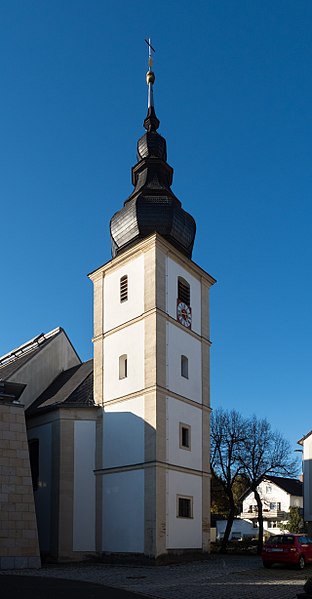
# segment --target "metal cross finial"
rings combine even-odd
[[[148,47],[149,54],[148,55],[148,61],[149,69],[150,71],[153,63],[152,54],[152,50],[155,54],[155,50],[152,46],[151,44],[151,40],[149,37],[148,41],[146,38],[145,41],[147,43]]]

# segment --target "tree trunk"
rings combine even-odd
[[[256,500],[258,509],[258,515],[259,533],[257,549],[257,554],[260,555],[262,551],[263,545],[263,511],[261,499],[259,494],[255,488],[254,491],[254,496]]]
[[[227,523],[224,534],[221,544],[220,553],[221,553],[225,554],[227,550],[227,545],[231,531],[235,515],[235,504],[232,489],[228,490],[227,489],[227,493],[229,500],[230,507],[228,516]]]

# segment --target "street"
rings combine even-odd
[[[260,558],[256,556],[220,555],[212,554],[208,560],[164,566],[118,565],[97,563],[93,564],[58,565],[45,567],[39,570],[2,571],[0,574],[29,575],[33,576],[62,578],[74,581],[86,581],[118,588],[152,597],[167,599],[270,599],[295,599],[298,592],[303,590],[303,586],[308,577],[312,576],[312,566],[308,566],[302,571],[280,565],[273,566],[270,570],[264,569]],[[103,598],[110,598],[104,590]]]

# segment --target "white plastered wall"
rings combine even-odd
[[[104,332],[108,331],[143,314],[144,308],[144,256],[143,254],[123,264],[117,269],[107,273],[104,279]],[[120,278],[125,275],[128,277],[128,300],[120,303]]]
[[[167,312],[172,318],[176,319],[177,311],[177,302],[178,280],[178,276],[183,278],[190,284],[190,301],[192,312],[192,324],[191,329],[196,333],[201,334],[201,285],[200,280],[191,275],[183,266],[169,257],[166,259],[167,277],[168,284],[167,295]]]
[[[140,463],[144,462],[144,397],[142,396],[119,402],[106,405],[103,417],[104,419],[103,442],[103,468],[109,468]]]
[[[168,397],[166,401],[166,415],[167,461],[171,464],[192,468],[202,471],[202,412],[200,408],[194,407],[184,402]],[[180,437],[180,422],[190,427],[190,449],[181,448],[179,443]]]
[[[104,339],[104,372],[106,373],[104,379],[104,402],[135,392],[142,390],[144,386],[144,324],[142,320],[119,330]],[[119,356],[127,354],[128,374],[126,378],[119,379]]]
[[[74,426],[74,493],[73,516],[73,551],[93,551],[96,549],[95,542],[95,526],[96,522],[95,505],[95,476],[94,472],[95,464],[95,443],[96,425],[95,421],[75,421]]]
[[[200,476],[189,474],[188,473],[169,470],[167,473],[167,503],[166,526],[167,535],[166,540],[166,545],[167,549],[194,549],[202,547],[202,481]],[[193,518],[181,518],[177,517],[177,496],[188,497],[192,498],[193,510]]]
[[[105,474],[103,478],[103,551],[108,552],[123,552],[144,553],[144,469],[137,469],[130,471]]]
[[[167,373],[168,389],[173,392],[192,400],[198,403],[202,403],[202,371],[201,348],[201,342],[179,326],[168,322],[167,325]],[[185,355],[188,359],[188,378],[181,377],[181,355]]]

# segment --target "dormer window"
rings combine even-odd
[[[178,277],[178,300],[179,300],[184,303],[188,306],[190,306],[190,286],[188,282],[183,278],[182,277]]]
[[[127,301],[128,299],[128,277],[129,276],[125,275],[120,278],[120,301],[121,303]]]

